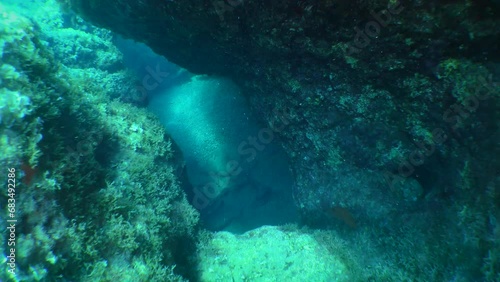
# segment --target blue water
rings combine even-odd
[[[384,2],[383,11],[362,13],[364,5],[331,1],[286,3],[227,1],[206,1],[203,15],[182,11],[190,5],[173,1],[105,1],[7,0],[0,2],[0,157],[2,183],[0,227],[4,230],[1,248],[3,268],[0,281],[457,281],[500,281],[498,162],[498,57],[494,56],[498,1],[415,3]],[[181,23],[192,17],[205,20],[202,31]],[[161,19],[144,13],[143,8],[155,15],[174,8],[176,12]],[[341,50],[346,42],[360,50],[346,55]],[[83,18],[73,10],[97,12]],[[169,49],[173,42],[186,44],[182,49]],[[373,33],[365,47],[355,45]],[[96,24],[112,25],[121,35]],[[389,25],[376,25],[383,15]],[[390,9],[397,4],[406,7],[401,10]],[[345,23],[360,17],[351,27]],[[460,26],[450,31],[451,21]],[[123,9],[111,9],[118,2]]]

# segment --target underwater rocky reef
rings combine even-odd
[[[109,281],[119,278],[126,281],[182,281],[181,276],[173,273],[173,265],[185,260],[187,251],[195,246],[194,234],[199,214],[188,202],[175,177],[171,142],[161,124],[146,110],[111,98],[122,93],[137,91],[133,83],[134,79],[121,65],[121,55],[111,42],[109,31],[83,28],[84,22],[79,23],[80,29],[69,28],[55,2],[53,7],[47,6],[48,11],[40,11],[41,18],[28,19],[20,12],[2,4],[0,8],[2,59],[0,106],[2,136],[0,162],[3,168],[15,168],[17,181],[15,246],[2,245],[4,271],[0,275],[2,281]],[[10,247],[15,247],[15,275],[7,271]],[[77,64],[70,56],[83,57],[90,63],[86,66]],[[6,209],[1,218],[3,230],[7,226]],[[7,181],[7,174],[2,174],[2,183]],[[35,20],[51,22],[38,25]],[[7,193],[1,197],[7,204]],[[46,19],[48,13],[54,19]]]
[[[1,281],[478,281],[500,281],[500,87],[500,2],[495,0],[471,1],[324,0],[320,1],[204,0],[181,1],[159,0],[35,0],[23,2],[7,0],[0,3],[0,157],[2,189],[0,226],[3,230]],[[13,179],[17,187],[9,191],[8,186]]]

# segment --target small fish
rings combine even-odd
[[[21,170],[23,171],[24,175],[22,182],[23,183],[26,185],[30,185],[34,179],[38,172],[38,170],[36,167],[32,167],[28,164],[24,162],[21,165]]]
[[[347,209],[339,206],[335,206],[325,210],[329,215],[339,220],[340,220],[353,229],[357,227],[356,221],[354,217],[351,212]]]

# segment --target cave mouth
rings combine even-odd
[[[148,109],[156,115],[182,153],[183,170],[179,177],[192,205],[200,211],[202,225],[208,230],[241,233],[266,225],[279,225],[296,222],[299,216],[292,195],[294,181],[289,166],[286,152],[282,148],[275,132],[270,127],[260,123],[251,112],[246,100],[237,86],[231,81],[223,78],[191,74],[157,55],[145,45],[117,38],[117,45],[122,51],[127,67],[136,72],[141,81],[148,81]]]
[[[202,222],[207,229],[215,231],[223,230],[235,233],[241,233],[265,225],[280,225],[296,221],[297,215],[292,195],[294,181],[290,171],[287,157],[272,129],[260,124],[250,111],[246,101],[238,87],[228,79],[195,75],[190,81],[167,89],[151,97],[149,107],[158,117],[181,150],[185,164],[181,178],[192,205],[200,211]]]

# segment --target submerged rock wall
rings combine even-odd
[[[279,1],[231,1],[192,1],[188,3],[173,1],[88,1],[62,1],[93,22],[145,43],[158,53],[193,72],[224,75],[236,81],[251,100],[254,110],[267,121],[271,121],[275,112],[290,112],[291,126],[281,134],[288,144],[287,149],[297,165],[297,173],[305,179],[311,177],[303,168],[308,167],[327,175],[341,164],[381,171],[391,184],[400,173],[405,179],[405,162],[411,153],[421,147],[420,143],[435,143],[437,149],[425,158],[426,165],[413,165],[408,170],[408,176],[440,180],[431,167],[444,162],[443,169],[449,172],[458,169],[448,156],[481,147],[486,133],[472,125],[477,122],[483,128],[496,128],[497,106],[496,96],[495,63],[498,59],[497,2],[489,1],[473,4],[462,2],[427,3],[404,1],[322,1],[318,3]],[[468,89],[478,89],[485,102],[469,109],[460,110],[457,105],[474,96]],[[431,180],[420,180],[426,193],[444,188],[434,188]],[[469,133],[473,143],[461,147]],[[443,135],[448,142],[436,142]]]
[[[493,239],[498,232],[498,162],[499,118],[499,1],[285,1],[164,1],[160,0],[130,1],[60,0],[89,20],[126,36],[145,43],[158,53],[192,72],[227,76],[238,84],[249,99],[254,113],[269,123],[276,119],[276,113],[286,113],[286,126],[280,132],[285,149],[291,160],[297,184],[296,199],[308,223],[322,225],[333,217],[349,223],[352,214],[360,228],[374,227],[365,231],[368,238],[388,238],[376,241],[387,250],[394,250],[394,257],[412,258],[398,238],[418,238],[434,247],[419,250],[441,266],[436,271],[431,260],[417,260],[406,266],[412,274],[427,280],[477,279],[482,276],[493,281],[499,267],[498,258],[490,256],[499,246]],[[451,264],[466,267],[449,270]],[[439,239],[433,239],[432,234],[440,234]],[[428,233],[423,234],[419,228],[425,228]]]
[[[109,30],[82,28],[83,20],[80,24],[64,22],[63,15],[54,1],[36,2],[43,10],[32,11],[30,5],[25,9],[17,5],[0,4],[0,165],[5,172],[0,177],[6,188],[1,193],[2,203],[10,203],[10,214],[5,207],[0,216],[0,228],[16,225],[12,234],[3,231],[0,250],[4,267],[0,274],[0,281],[184,281],[189,275],[189,255],[193,253],[195,232],[199,214],[188,202],[174,175],[171,142],[160,123],[146,110],[122,102],[116,98],[134,91],[134,77],[121,66],[121,55],[111,42]],[[92,67],[69,57],[86,54],[92,63]],[[7,176],[16,183],[14,191],[7,191]],[[92,57],[101,52],[105,58]]]

